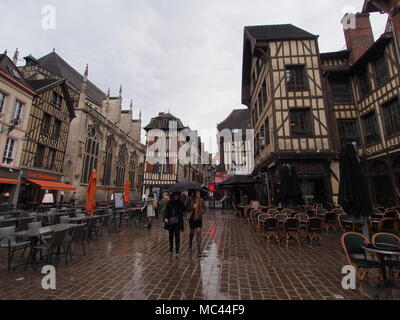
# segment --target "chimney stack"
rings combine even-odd
[[[350,53],[349,58],[349,63],[352,64],[360,58],[370,46],[374,43],[374,39],[371,25],[369,16],[369,13],[357,13],[355,14],[347,14],[343,17],[342,21],[346,43],[347,49]]]

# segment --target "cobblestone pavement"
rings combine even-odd
[[[240,219],[227,215],[212,212],[207,215],[203,224],[203,256],[198,258],[195,251],[188,250],[188,223],[182,237],[181,257],[169,256],[168,235],[161,225],[161,221],[155,221],[151,230],[145,229],[142,224],[124,228],[122,232],[111,234],[109,239],[91,241],[87,247],[87,255],[83,257],[79,245],[76,249],[77,254],[72,262],[66,265],[63,260],[56,264],[57,276],[57,290],[43,290],[41,286],[42,274],[29,268],[25,273],[23,268],[9,274],[5,268],[0,268],[0,299],[195,299],[244,299],[361,299],[357,291],[341,289],[341,269],[346,263],[337,235],[324,236],[322,247],[309,248],[306,244],[300,249],[293,244],[289,249],[280,248],[273,244],[260,244],[253,228]],[[4,256],[0,256],[0,264],[4,265]]]

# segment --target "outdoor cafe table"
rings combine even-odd
[[[80,217],[66,217],[62,219],[64,220],[71,223],[75,223],[85,221],[92,219],[97,219],[105,216],[107,215],[86,215],[88,216]]]
[[[342,218],[341,222],[348,223],[348,224],[352,224],[352,230],[355,231],[356,231],[357,227],[356,229],[357,226],[362,226],[364,222],[361,220],[357,218],[353,217],[347,217],[343,219]]]
[[[13,234],[17,237],[25,237],[30,239],[31,243],[31,266],[32,266],[34,270],[36,270],[35,265],[36,263],[37,265],[36,258],[36,250],[33,250],[33,247],[36,245],[39,238],[45,235],[73,227],[76,227],[76,224],[55,224],[57,225],[52,225],[39,228],[35,230],[28,230],[16,232]]]
[[[377,254],[379,258],[381,263],[381,267],[383,278],[383,284],[378,286],[378,290],[376,295],[376,299],[379,299],[380,291],[389,288],[396,288],[396,284],[394,280],[393,266],[393,262],[392,258],[397,256],[398,258],[400,255],[400,246],[384,243],[371,243],[362,247],[366,250],[366,251]],[[386,272],[388,268],[389,272]]]

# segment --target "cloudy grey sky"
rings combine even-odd
[[[128,108],[130,99],[134,98],[135,114],[142,110],[144,125],[161,111],[169,111],[202,134],[207,145],[215,153],[216,147],[214,132],[211,139],[206,137],[208,130],[215,130],[217,123],[225,119],[233,108],[241,108],[241,78],[243,34],[243,27],[247,25],[292,23],[312,33],[320,35],[320,52],[342,50],[345,44],[340,21],[346,11],[360,11],[364,0],[288,0],[284,1],[268,0],[154,0],[71,0],[67,1],[55,0],[1,0],[0,5],[2,16],[0,23],[1,31],[0,51],[7,49],[11,56],[17,47],[21,53],[19,64],[23,64],[22,57],[31,54],[38,58],[48,53],[53,49],[75,68],[83,73],[85,64],[89,62],[89,79],[105,92],[109,86],[113,95],[117,95],[120,82],[123,86],[124,108]],[[41,10],[44,5],[53,5],[56,9],[56,30],[43,30],[41,21],[43,17]],[[374,13],[371,18],[376,38],[384,31],[386,16]]]

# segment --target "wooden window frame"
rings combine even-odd
[[[379,125],[376,112],[375,111],[371,111],[361,117],[363,125],[364,133],[365,144],[366,146],[370,146],[378,144],[382,142],[381,136],[379,130]],[[367,122],[367,118],[374,116],[374,124],[376,131],[376,133],[372,134],[368,134],[368,130],[372,127]],[[374,140],[369,139],[368,137],[374,137]]]
[[[286,87],[288,92],[301,92],[308,91],[309,89],[309,85],[308,81],[306,65],[304,64],[296,64],[294,65],[285,65],[285,74],[284,72]],[[288,78],[288,73],[292,70],[296,71],[296,72],[300,70],[301,72],[301,78],[300,76],[294,77],[296,78],[301,79],[301,83],[290,84]]]
[[[290,133],[292,137],[301,138],[311,137],[314,135],[313,124],[312,110],[310,106],[306,108],[290,108],[289,111],[290,129]],[[295,126],[293,125],[294,121],[293,116],[295,113],[299,113],[302,112],[307,112],[308,114],[306,118],[303,119],[308,119],[309,123],[308,122],[309,127],[308,129],[304,129],[298,130],[300,129],[294,129]]]
[[[382,118],[386,137],[391,137],[396,136],[400,134],[400,102],[398,97],[396,97],[391,99],[385,103],[381,106],[382,112]],[[392,109],[394,104],[397,106],[393,107],[398,109],[395,111]]]
[[[383,51],[382,54],[378,55],[373,61],[374,70],[375,74],[375,78],[376,86],[379,87],[383,86],[390,78],[390,75],[388,66],[386,60],[386,55]],[[382,57],[383,59],[383,63],[382,65],[384,68],[386,75],[385,77],[381,79],[378,71],[377,64],[377,63]]]

